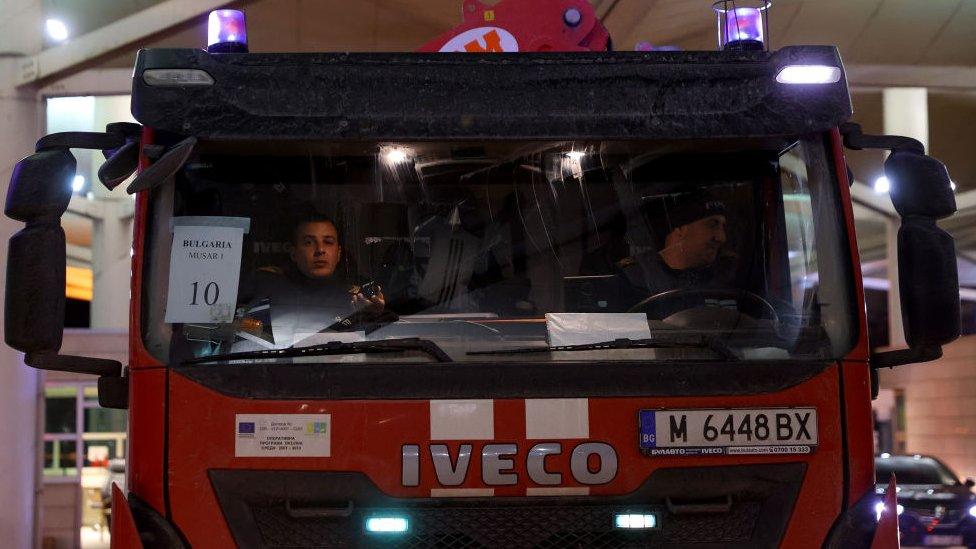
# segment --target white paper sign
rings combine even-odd
[[[233,321],[237,299],[243,243],[243,234],[248,230],[249,222],[248,218],[218,217],[174,217],[173,238],[170,263],[168,297],[165,319],[166,323],[228,323]]]
[[[235,457],[331,457],[331,414],[235,414]]]
[[[651,337],[646,313],[547,313],[546,318],[548,334],[551,346],[558,346],[600,343],[622,338],[635,339],[643,339]]]

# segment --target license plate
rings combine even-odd
[[[817,413],[815,408],[773,408],[759,409],[639,410],[639,447],[646,455],[657,456],[735,455],[780,454],[807,454],[813,451],[818,442]]]
[[[943,547],[948,546],[958,546],[963,545],[962,535],[928,535],[923,540],[925,546],[939,546]]]

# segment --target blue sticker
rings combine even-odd
[[[238,432],[242,434],[255,434],[255,422],[240,422],[239,425]]]

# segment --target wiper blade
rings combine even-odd
[[[418,338],[399,338],[395,339],[352,342],[332,342],[304,347],[291,347],[283,349],[274,349],[229,353],[200,357],[185,360],[180,364],[185,365],[199,364],[222,361],[249,359],[266,359],[321,356],[347,354],[384,353],[390,353],[414,350],[424,352],[439,362],[452,362],[450,356],[432,341]]]
[[[696,347],[709,349],[717,353],[725,360],[738,360],[739,358],[723,341],[716,337],[705,335],[684,335],[676,337],[658,337],[639,339],[622,338],[609,341],[584,344],[543,347],[534,347],[497,350],[469,351],[467,355],[509,355],[535,353],[545,353],[559,351],[580,351],[610,349],[663,348],[677,348]]]

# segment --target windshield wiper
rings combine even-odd
[[[684,335],[676,337],[658,337],[639,339],[632,339],[624,338],[602,342],[583,344],[543,347],[535,347],[495,350],[471,351],[466,354],[471,355],[508,355],[562,351],[580,351],[610,349],[663,348],[675,348],[696,347],[709,349],[717,353],[725,360],[738,360],[739,358],[723,341],[716,337],[705,335]]]
[[[348,354],[383,353],[390,353],[414,350],[424,352],[439,362],[452,362],[450,356],[432,341],[418,338],[399,338],[395,339],[352,342],[340,342],[336,341],[323,344],[300,347],[237,352],[200,357],[185,360],[180,364],[185,365],[198,364],[221,361],[248,359],[267,359]]]

